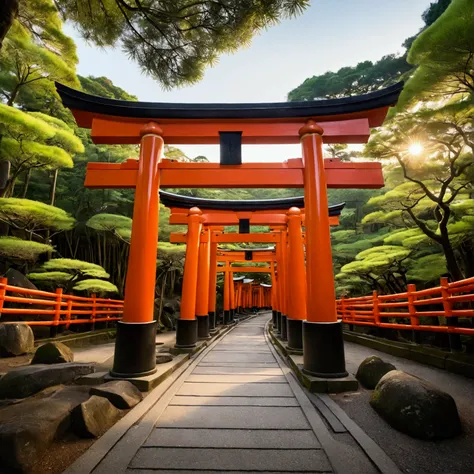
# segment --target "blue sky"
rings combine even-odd
[[[159,83],[144,75],[136,65],[119,49],[101,49],[85,43],[71,25],[66,25],[66,33],[73,37],[77,45],[79,58],[78,73],[82,75],[105,76],[111,79],[115,84],[144,101],[175,102],[254,102],[285,101],[287,93],[309,77],[367,60],[376,61],[384,55],[403,51],[401,44],[408,37],[416,33],[422,26],[421,14],[429,6],[430,0],[313,0],[310,7],[299,18],[286,20],[255,37],[250,47],[240,50],[235,54],[222,56],[215,66],[207,70],[204,79],[194,86],[167,91],[162,89]],[[299,145],[274,146],[243,146],[243,161],[281,161],[285,159],[300,156]],[[218,161],[219,152],[217,146],[180,146],[188,156],[206,155],[211,161]]]

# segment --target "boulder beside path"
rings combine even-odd
[[[365,359],[360,365],[357,372],[356,377],[359,382],[366,388],[371,390],[374,389],[382,377],[387,373],[393,370],[396,370],[396,367],[392,364],[388,362],[383,361],[380,357],[374,356],[370,356]]]
[[[60,342],[49,342],[38,347],[30,364],[54,364],[72,362],[74,361],[74,356],[72,351],[69,347],[64,344]]]
[[[461,424],[454,399],[448,394],[420,378],[398,370],[389,372],[381,378],[372,395],[370,403],[380,416],[394,428],[413,437],[428,440],[451,438],[461,433]]]
[[[44,364],[38,364],[12,369],[0,379],[0,399],[15,399],[28,397],[48,387],[63,384],[68,384],[80,377],[94,372],[94,364],[76,363],[63,363],[54,365]]]
[[[92,395],[96,395],[107,399],[116,407],[120,409],[126,409],[131,408],[138,404],[143,398],[142,393],[131,383],[127,381],[116,380],[91,388],[90,393]]]
[[[7,324],[0,324],[0,357],[6,357],[17,356],[32,352],[34,349],[34,337],[33,332],[28,325],[19,323],[9,323]]]

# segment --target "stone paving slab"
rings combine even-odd
[[[244,406],[231,407],[219,406],[195,406],[197,407],[168,406],[163,413],[157,423],[156,427],[193,428],[222,428],[245,429],[309,429],[309,425],[302,411],[299,407],[266,407]]]
[[[178,395],[205,396],[233,396],[256,397],[267,397],[271,396],[284,397],[294,397],[293,393],[287,384],[268,384],[264,383],[258,384],[234,384],[216,383],[212,384],[200,383],[184,383],[177,392]]]
[[[311,430],[243,430],[221,429],[179,429],[157,428],[152,433],[144,445],[146,447],[176,447],[199,448],[244,448],[253,449],[316,449],[320,448],[320,444]]]
[[[275,362],[260,363],[230,362],[201,362],[198,367],[233,367],[256,368],[279,368],[279,365]]]
[[[209,375],[192,374],[187,378],[187,383],[245,383],[243,384],[252,383],[287,383],[286,378],[282,375],[267,375],[253,374],[249,375],[235,374]]]
[[[275,362],[274,356],[270,353],[255,353],[235,352],[231,353],[219,352],[212,351],[204,357],[203,362],[241,362],[250,363],[255,362],[259,363],[264,362]]]
[[[192,396],[175,396],[170,403],[170,405],[182,406],[180,405],[197,406],[205,405],[210,406],[273,406],[277,407],[290,406],[299,406],[296,398],[280,397],[214,397]]]
[[[232,470],[238,470],[242,471],[253,470],[265,471],[272,470],[296,470],[304,472],[330,472],[331,467],[324,451],[316,449],[312,450],[302,450],[298,456],[293,450],[228,449],[182,448],[141,448],[132,462],[131,467],[146,469],[158,466],[162,469],[171,469],[175,470],[188,469],[215,470],[221,472]]]
[[[241,352],[264,353],[269,353],[271,352],[269,348],[264,346],[258,346],[254,345],[252,346],[236,345],[232,345],[222,346],[218,345],[212,352]]]
[[[248,367],[244,366],[240,367],[236,367],[230,366],[231,367],[202,366],[198,366],[193,372],[193,374],[212,375],[216,375],[243,374],[248,375],[252,374],[265,375],[283,375],[282,369],[278,368],[254,367]]]
[[[226,471],[226,474],[241,474],[245,472],[245,474],[261,474],[264,472],[264,474],[300,474],[317,473],[328,474],[334,471],[331,471],[313,471]],[[127,469],[126,474],[154,474],[158,473],[163,474],[175,474],[178,472],[175,470],[159,469],[131,469]],[[219,471],[199,470],[179,470],[179,474],[206,474],[213,473]]]

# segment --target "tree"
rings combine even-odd
[[[306,79],[301,85],[289,92],[288,97],[288,101],[306,101],[329,98],[337,98],[363,94],[380,89],[401,80],[413,67],[407,63],[406,56],[399,56],[392,54],[383,57],[375,63],[368,61],[361,62],[353,67],[344,67],[335,72],[327,72],[321,75]]]
[[[472,188],[473,161],[467,144],[474,139],[472,127],[465,122],[465,112],[444,116],[443,120],[432,116],[432,112],[422,111],[416,114],[399,114],[380,131],[375,134],[366,148],[366,152],[377,158],[395,160],[399,167],[396,171],[401,182],[383,195],[370,199],[369,204],[382,209],[366,216],[362,222],[369,223],[389,224],[407,228],[416,226],[421,233],[440,247],[445,257],[448,270],[454,280],[458,280],[464,277],[450,232],[463,221],[463,209],[467,211],[467,218],[471,215],[469,193]],[[410,155],[409,146],[412,140],[417,140],[424,145],[424,151],[418,156]],[[465,229],[470,226],[470,220],[460,225]],[[420,235],[414,234],[410,236],[419,239]]]
[[[65,289],[65,293],[69,293],[81,283],[85,281],[90,282],[91,280],[95,282],[99,279],[107,279],[111,276],[99,265],[79,260],[64,258],[56,258],[46,262],[37,270],[27,275],[29,279],[38,284],[51,288],[61,287]],[[115,286],[114,284],[115,291],[118,291]],[[85,289],[84,286],[79,289]]]
[[[26,113],[7,105],[0,104],[0,160],[10,161],[11,167],[11,172],[6,186],[0,194],[7,197],[12,195],[17,178],[22,172],[29,172],[34,169],[57,169],[63,167],[73,167],[71,153],[81,152],[84,148],[81,141],[65,123],[58,119],[39,113]]]
[[[53,81],[57,80],[68,84],[74,87],[79,87],[75,72],[75,66],[77,59],[75,52],[75,45],[68,40],[59,50],[53,49],[52,44],[38,43],[37,39],[18,23],[14,24],[4,42],[3,47],[0,51],[0,93],[6,100],[8,105],[13,105],[19,100],[24,89],[29,89],[30,96],[36,92],[51,94],[53,89],[46,84],[49,80],[51,86]],[[53,42],[55,47],[57,42]]]
[[[421,33],[413,43],[408,54],[408,63],[418,66],[415,73],[406,85],[399,102],[399,109],[413,104],[422,98],[436,101],[445,100],[447,96],[451,96],[457,100],[467,95],[467,104],[474,93],[474,43],[473,39],[474,17],[474,3],[470,0],[453,0],[443,14],[428,28]]]
[[[157,79],[167,88],[196,82],[202,78],[205,67],[215,62],[219,54],[231,52],[248,44],[254,35],[284,18],[300,14],[309,4],[309,0],[270,0],[263,2],[252,0],[211,0],[199,1],[191,0],[169,1],[109,0],[55,0],[55,5],[63,17],[75,23],[83,37],[99,46],[115,46],[120,44],[131,58],[137,62],[144,72]],[[8,0],[4,6],[0,37],[4,38],[15,17],[19,19],[28,11],[32,11],[33,7],[25,5],[30,2]],[[48,0],[34,0],[34,4],[49,4]],[[30,21],[33,32],[37,23]]]

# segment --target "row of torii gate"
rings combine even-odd
[[[88,163],[85,185],[92,188],[135,188],[134,212],[125,293],[123,320],[118,323],[112,375],[125,378],[150,375],[155,371],[155,336],[154,303],[160,193],[162,202],[171,208],[170,224],[187,224],[186,234],[172,234],[172,242],[187,242],[180,317],[177,326],[177,347],[191,347],[199,337],[205,338],[215,326],[215,281],[218,269],[225,272],[224,321],[230,322],[235,307],[232,263],[240,260],[265,263],[272,279],[270,301],[273,312],[273,321],[283,338],[287,336],[289,346],[303,351],[304,371],[315,376],[333,378],[346,377],[342,323],[337,319],[329,226],[336,221],[343,205],[328,207],[327,188],[381,188],[384,184],[380,162],[343,162],[323,158],[322,143],[367,143],[371,129],[382,124],[390,106],[396,104],[403,85],[399,84],[362,96],[292,103],[236,104],[170,104],[122,101],[91,96],[57,83],[57,89],[65,106],[70,108],[79,126],[91,129],[91,138],[97,144],[140,144],[140,158],[119,164]],[[304,188],[304,198],[258,201],[210,201],[158,192],[165,188]],[[284,163],[242,163],[242,144],[290,144],[299,142],[302,148],[302,158],[290,159]],[[220,144],[220,163],[185,163],[162,159],[163,143],[170,145],[195,144]],[[229,251],[219,250],[218,243],[257,243],[274,244],[270,248]],[[270,232],[253,234],[250,226],[269,226]],[[239,233],[226,233],[225,226],[239,225]],[[253,272],[256,267],[240,267],[238,271]]]

